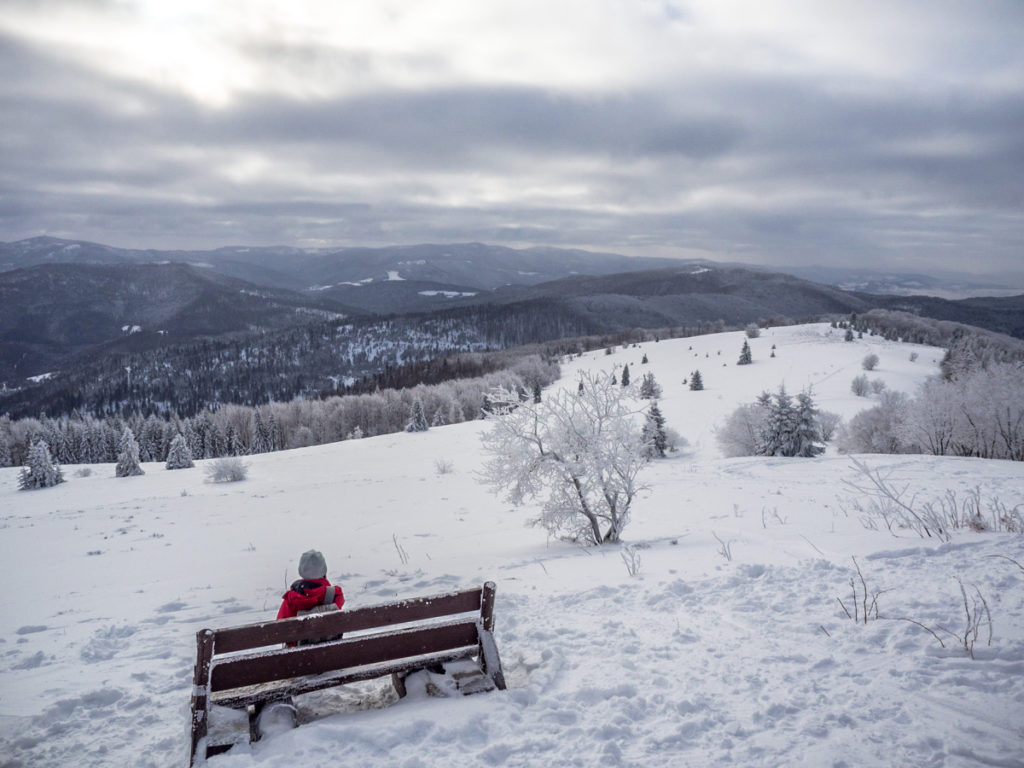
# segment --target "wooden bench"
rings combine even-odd
[[[216,630],[204,629],[197,632],[197,652],[191,708],[191,738],[190,767],[200,755],[207,756],[228,750],[233,744],[207,744],[210,707],[216,705],[248,711],[251,741],[259,738],[254,720],[260,708],[271,702],[289,700],[291,696],[349,683],[391,675],[398,695],[405,696],[404,677],[412,672],[461,659],[475,659],[476,679],[460,689],[467,693],[481,690],[506,689],[500,659],[493,637],[495,585],[489,581],[480,588],[345,611],[318,614]],[[324,642],[318,640],[344,634],[342,639]]]

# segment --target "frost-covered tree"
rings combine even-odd
[[[140,467],[139,446],[131,429],[126,426],[120,440],[115,473],[115,477],[124,477],[135,476],[144,474],[144,470]]]
[[[700,391],[704,389],[703,380],[699,370],[695,370],[691,375],[689,383],[689,389],[692,391]]]
[[[747,365],[752,363],[752,353],[748,341],[744,339],[737,365]]]
[[[166,469],[171,470],[189,468],[194,466],[193,458],[187,442],[183,435],[179,434],[172,441],[169,448],[166,463]]]
[[[417,398],[412,401],[410,411],[410,416],[405,428],[405,432],[418,432],[427,431],[429,427],[425,414],[422,400]]]
[[[877,366],[879,362],[879,358],[877,354],[871,353],[862,358],[862,368],[866,371],[873,371]]]
[[[643,399],[657,399],[661,397],[662,393],[662,387],[657,383],[653,373],[645,373],[642,378],[639,392],[639,396]]]
[[[19,489],[28,490],[54,486],[65,481],[60,467],[53,462],[48,446],[43,440],[36,440],[29,450],[25,467],[23,467],[19,475]]]
[[[484,450],[489,456],[483,471],[483,481],[504,492],[507,499],[515,504],[532,497],[541,500],[542,512],[533,522],[559,538],[591,544],[617,542],[629,519],[631,502],[641,489],[636,476],[648,462],[638,421],[641,417],[638,402],[631,397],[630,390],[614,385],[610,374],[582,375],[583,392],[573,393],[561,391],[540,404],[526,403],[491,414],[492,427],[483,437]],[[495,400],[502,403],[503,393],[497,393]]]
[[[849,342],[854,341],[854,334],[852,328],[848,327],[847,328],[844,335],[844,341]]]
[[[644,449],[649,458],[665,458],[668,446],[668,441],[665,426],[665,420],[655,400],[651,404],[646,413],[642,434]]]
[[[910,450],[903,442],[905,416],[909,400],[906,394],[901,392],[887,391],[882,394],[877,406],[861,411],[840,428],[836,443],[839,450],[844,453],[901,453]]]

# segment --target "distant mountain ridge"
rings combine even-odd
[[[15,394],[21,412],[31,412],[35,388],[47,390],[47,403],[68,402],[95,377],[122,376],[125,367],[144,369],[156,380],[165,366],[215,372],[219,402],[230,402],[233,392],[254,402],[266,397],[311,396],[338,381],[376,375],[402,362],[462,351],[501,348],[574,336],[612,334],[635,328],[688,328],[817,318],[885,308],[972,325],[1024,338],[1024,296],[975,298],[956,301],[924,296],[892,296],[848,291],[781,273],[693,261],[652,260],[657,268],[635,269],[645,262],[613,255],[551,249],[518,250],[477,244],[321,251],[229,248],[203,252],[174,252],[132,251],[44,238],[0,246],[0,260],[34,265],[0,271],[0,413]],[[30,379],[51,373],[66,380],[33,385]],[[146,388],[146,382],[133,379],[129,388]],[[170,403],[172,386],[159,400]],[[592,273],[578,274],[576,268],[587,266]],[[303,354],[287,355],[290,346]]]

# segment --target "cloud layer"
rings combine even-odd
[[[136,247],[214,247],[227,244],[344,245],[478,240],[511,244],[566,245],[649,255],[699,255],[775,264],[883,265],[900,269],[1020,270],[1024,247],[1024,8],[1017,0],[975,7],[951,2],[772,3],[771,14],[754,2],[677,3],[601,0],[591,2],[279,3],[10,2],[0,21],[0,138],[0,240],[46,233]]]

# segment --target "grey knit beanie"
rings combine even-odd
[[[326,574],[327,568],[325,559],[322,553],[316,550],[310,550],[303,553],[300,558],[298,569],[299,575],[304,579],[317,579],[326,578]]]

